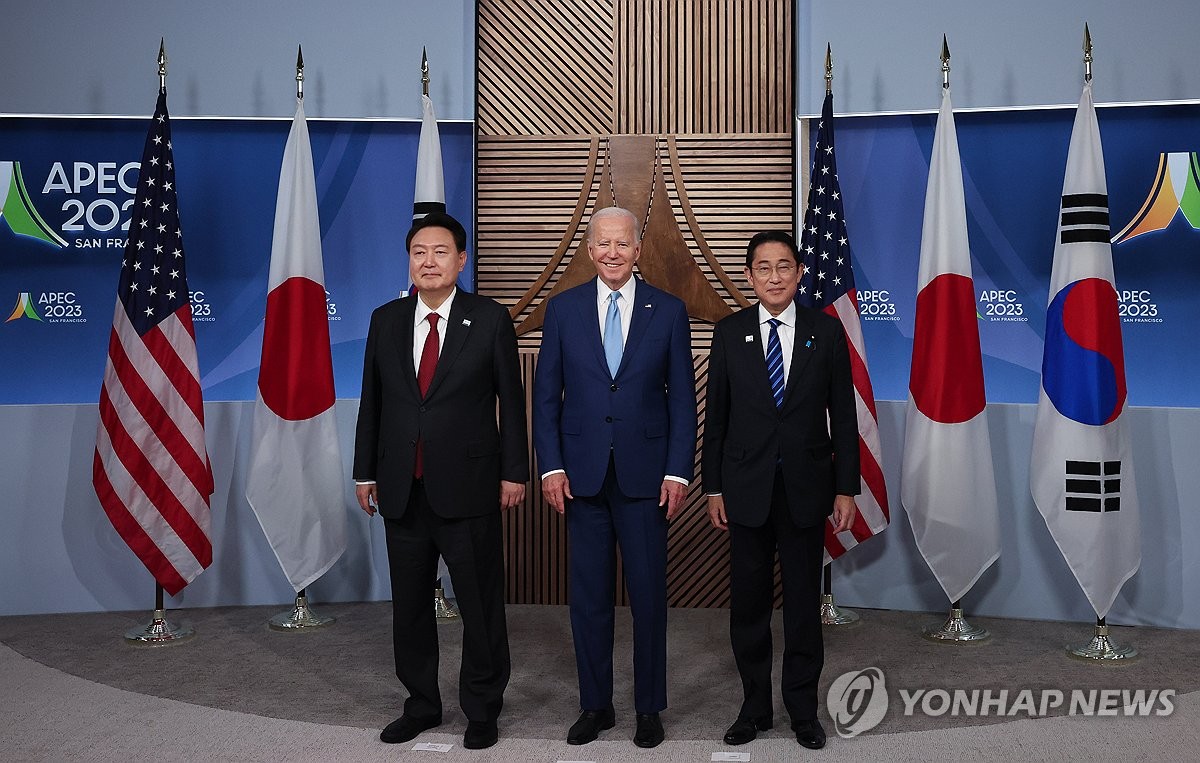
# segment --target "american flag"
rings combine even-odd
[[[162,90],[147,136],[122,266],[99,406],[100,417],[93,466],[93,482],[98,498],[115,529],[168,594],[175,595],[212,562],[209,498],[214,486],[205,446],[201,389],[178,210],[169,117]]]
[[[832,523],[825,524],[825,547],[828,558],[833,559],[886,527],[889,521],[888,499],[883,474],[877,416],[861,328],[842,198],[837,174],[834,145],[832,93],[825,96],[814,152],[807,208],[800,238],[800,254],[805,270],[796,299],[802,305],[819,309],[839,319],[843,326],[848,340],[858,413],[861,478],[861,494],[855,498],[859,513],[851,530],[834,535]]]

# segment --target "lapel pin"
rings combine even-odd
[[[805,345],[806,348],[810,349],[813,347],[814,341],[814,337],[810,337],[807,341]]]
[[[470,327],[469,326],[471,325],[471,321],[468,319],[464,318],[462,321],[462,325]]]
[[[648,308],[646,309],[652,308],[652,304],[648,303],[644,305],[644,308]]]
[[[752,343],[754,340],[752,335],[746,335],[745,338],[745,342],[748,343]]]

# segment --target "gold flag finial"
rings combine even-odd
[[[1089,28],[1087,22],[1085,22],[1084,39],[1083,46],[1084,54],[1085,76],[1085,82],[1091,82],[1092,76],[1093,46]]]
[[[422,57],[421,68],[422,76],[421,80],[422,84],[422,93],[425,97],[429,95],[429,85],[430,81],[428,60],[425,47],[423,45],[422,52]]]
[[[942,87],[946,90],[950,85],[949,75],[950,71],[950,54],[946,35],[944,33],[942,46],[941,59],[942,64],[941,68],[943,80]]]
[[[158,72],[160,88],[160,92],[165,93],[166,89],[167,63],[167,59],[165,51],[165,37],[160,39],[160,48],[157,59],[158,67]]]
[[[304,82],[304,63],[302,53],[302,46],[298,44],[298,52],[296,64],[296,96],[298,100],[302,100],[304,96],[303,86]]]
[[[829,43],[827,43],[827,49],[825,59],[825,73],[824,77],[826,85],[826,92],[828,96],[832,91],[833,69],[831,50],[831,47]]]

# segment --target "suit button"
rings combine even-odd
[[[612,417],[610,416],[605,417],[605,423],[611,423],[612,421]]]
[[[610,390],[614,392],[618,390],[618,385],[614,383],[614,384],[611,385]]]
[[[426,412],[426,407],[424,406],[420,406],[419,409],[420,412]]]

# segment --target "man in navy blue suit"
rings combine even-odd
[[[581,715],[568,733],[569,744],[586,744],[614,725],[612,661],[615,581],[615,545],[619,545],[633,617],[636,730],[633,741],[640,747],[656,747],[665,737],[659,714],[666,706],[666,559],[667,523],[681,510],[694,469],[696,438],[696,399],[688,317],[682,301],[631,276],[640,253],[639,224],[632,212],[611,206],[593,214],[587,233],[587,249],[599,277],[560,294],[548,301],[533,394],[533,432],[545,500],[567,520],[570,564],[570,608],[579,682]]]

